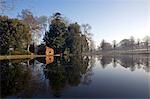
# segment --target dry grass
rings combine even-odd
[[[5,56],[0,56],[0,60],[14,59],[32,59],[38,57],[46,57],[46,55],[3,55]],[[55,54],[57,55],[53,55],[56,56],[61,56],[59,54]]]
[[[45,57],[45,55],[6,55],[8,56],[4,55],[6,56],[0,56],[0,60],[13,59],[32,59],[36,57]]]

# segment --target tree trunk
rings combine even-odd
[[[149,46],[148,42],[146,42],[147,44],[146,43],[147,50],[147,54],[148,52],[148,44]]]
[[[28,44],[27,47],[27,51],[30,52],[29,48],[30,46],[30,44]]]

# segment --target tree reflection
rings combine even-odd
[[[139,55],[125,55],[127,56],[123,56],[119,57],[119,59],[121,63],[120,63],[122,66],[126,68],[130,68],[131,71],[136,71],[134,70],[143,68],[144,71],[145,69],[145,72],[149,72],[150,70],[149,61],[150,63],[150,59],[147,54],[146,56],[144,55],[145,56]]]
[[[91,84],[91,79],[93,66],[95,66],[95,64],[96,58],[92,56],[66,56],[64,57],[57,57],[45,58],[47,57],[33,59],[28,61],[16,60],[5,60],[0,62],[1,66],[1,97],[4,98],[8,96],[27,97],[33,97],[40,94],[43,95],[44,93],[44,96],[47,91],[51,98],[51,93],[56,97],[61,97],[63,92],[67,89],[71,87],[76,87],[83,84],[87,85]],[[99,56],[98,59],[100,61],[102,68],[106,68],[106,66],[112,66],[117,68],[121,66],[128,69],[132,71],[135,71],[139,69],[143,70],[146,72],[150,72],[150,68],[149,63],[150,65],[150,59],[148,55],[144,56],[140,55],[118,55],[114,56],[114,55],[110,56],[107,55],[103,56]]]
[[[29,82],[28,81],[30,80],[30,76],[31,74],[28,69],[24,67],[25,63],[24,65],[20,60],[20,62],[16,61],[10,62],[9,60],[5,60],[0,62],[1,68],[1,98],[3,98],[9,95],[15,95],[21,90],[23,90],[27,86]]]
[[[144,66],[145,65],[143,68],[146,72],[150,72],[150,60],[149,55],[146,55],[146,59],[144,60],[143,61]]]
[[[116,57],[113,57],[113,61],[111,62],[113,62],[113,66],[114,68],[117,67],[117,61]]]
[[[110,56],[102,56],[100,60],[100,61],[102,68],[106,68],[106,66],[112,62],[112,57]]]
[[[129,56],[124,56],[119,58],[120,62],[120,65],[126,68],[130,68],[131,71],[134,71],[135,69],[135,64],[136,60],[135,62],[134,57],[133,55]]]
[[[86,56],[75,56],[73,57],[66,57],[68,58],[61,57],[63,58],[59,57],[55,57],[54,62],[46,65],[44,71],[45,76],[48,80],[49,78],[49,86],[50,84],[52,91],[53,89],[53,95],[57,97],[60,97],[61,95],[61,91],[69,87],[70,86],[78,86],[80,84],[90,84],[91,79],[90,78],[89,71],[90,73],[88,66],[89,68],[89,58]]]
[[[106,68],[106,66],[112,62],[113,63],[113,67],[114,67],[118,66],[116,65],[119,64],[125,68],[129,68],[131,71],[135,71],[137,69],[142,69],[146,72],[150,72],[150,67],[149,63],[150,65],[150,60],[149,55],[121,55],[113,56],[113,55],[111,56],[105,55],[100,57],[99,55],[98,60],[100,61],[102,68]]]

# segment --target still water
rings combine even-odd
[[[145,99],[150,99],[150,56],[125,55],[123,56],[83,56],[61,57],[49,57],[37,58],[29,60],[4,60],[0,62],[1,70],[1,97],[4,98],[48,98],[52,97],[69,98],[78,98],[76,97],[85,98],[116,98]]]

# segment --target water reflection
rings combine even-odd
[[[121,66],[131,71],[135,71],[141,69],[145,71],[146,73],[150,72],[150,60],[149,55],[145,56],[125,55],[123,56],[75,56],[71,57],[67,56],[63,57],[49,57],[37,58],[30,60],[6,60],[0,61],[1,67],[1,97],[25,97],[23,98],[32,97],[63,97],[67,90],[74,88],[78,88],[80,86],[90,86],[92,82],[92,80],[93,74],[97,74],[97,72],[93,72],[93,68],[97,65],[94,64],[97,62],[101,63],[98,65],[105,69],[109,66],[111,66],[114,68]],[[72,97],[76,93],[71,93]],[[98,89],[102,91],[104,89]],[[82,89],[78,89],[77,91],[81,90]],[[97,78],[97,82],[99,81]],[[91,90],[95,90],[93,89],[91,88]]]
[[[89,58],[87,57],[77,56],[79,57],[70,57],[70,59],[68,59],[69,57],[65,59],[66,58],[56,57],[55,58],[55,59],[53,63],[51,64],[47,64],[44,69],[45,78],[49,79],[49,84],[51,87],[51,88],[53,91],[54,96],[59,97],[61,96],[61,91],[66,88],[70,86],[77,86],[81,83],[84,82],[84,84],[89,84],[90,82],[90,77],[88,77],[88,72],[91,72],[88,70],[88,66]]]
[[[89,57],[87,56],[78,56],[76,57],[48,57],[38,58],[23,62],[22,60],[20,61],[16,61],[16,62],[8,60],[6,61],[1,61],[1,87],[2,93],[1,97],[10,96],[14,96],[23,97],[26,95],[30,97],[35,90],[32,90],[36,88],[34,87],[39,87],[35,89],[40,89],[42,88],[38,86],[40,85],[41,87],[41,83],[39,84],[36,82],[42,82],[46,80],[44,79],[48,79],[48,83],[52,92],[53,95],[57,97],[60,97],[63,90],[68,88],[71,86],[77,86],[80,84],[86,84],[86,85],[90,84],[91,81],[90,76],[91,73],[90,73],[92,69],[89,66]],[[41,78],[44,77],[43,79],[38,79]]]
[[[4,60],[6,61],[1,61],[0,66],[1,64],[1,97],[3,97],[11,95],[15,95],[20,91],[25,89],[29,85],[29,81],[31,77],[31,73],[29,69],[27,67],[26,69],[26,64],[24,64],[20,61],[15,61],[11,62],[8,60]]]
[[[114,69],[117,65],[118,64],[119,64],[123,67],[125,68],[129,68],[131,71],[135,71],[137,69],[142,69],[146,72],[150,72],[150,59],[149,55],[143,55],[145,56],[139,55],[122,55],[124,56],[120,55],[116,56],[110,56],[107,55],[103,56],[99,56],[98,59],[99,60],[102,67],[105,68],[106,68],[107,65],[111,63],[113,63],[113,65]]]

